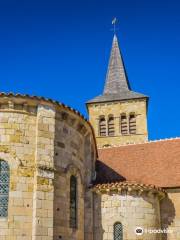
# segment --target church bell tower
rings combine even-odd
[[[114,34],[113,40],[107,73],[105,83],[103,94],[98,96],[87,102],[87,107],[90,121],[94,129],[98,147],[106,147],[116,145],[139,143],[144,142],[148,140],[147,125],[147,109],[148,97],[142,94],[132,91],[128,80],[123,60],[122,55],[119,48],[117,36]]]

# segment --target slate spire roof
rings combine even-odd
[[[130,88],[127,77],[125,69],[122,58],[121,56],[119,47],[117,37],[115,34],[113,38],[112,48],[110,56],[108,68],[104,90],[104,94],[118,94],[119,92],[126,91],[130,90]]]
[[[131,90],[130,86],[126,72],[122,56],[118,43],[118,40],[116,35],[114,35],[113,40],[111,52],[109,62],[104,89],[103,94],[99,96],[98,96],[91,100],[86,103],[89,103],[102,102],[123,100],[139,98],[146,98],[148,97],[142,94],[138,93],[137,93]]]

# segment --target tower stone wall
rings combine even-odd
[[[148,141],[147,122],[147,118],[146,99],[137,99],[139,100],[134,100],[111,102],[99,103],[93,104],[89,104],[88,107],[90,121],[94,129],[96,137],[98,147],[102,147],[108,145],[112,146],[115,145],[125,144],[140,143]],[[122,135],[121,130],[121,114],[125,113],[127,117],[127,130],[129,127],[129,117],[132,112],[136,115],[136,134],[132,134],[128,133],[126,135]],[[108,136],[108,118],[110,115],[114,115],[114,124],[115,132],[114,136]],[[99,129],[99,120],[101,116],[104,116],[106,121],[106,136],[100,136]]]

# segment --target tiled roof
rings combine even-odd
[[[117,181],[133,181],[146,184],[152,184],[156,186],[163,187],[180,187],[180,138],[176,138],[178,139],[173,139],[161,141],[151,142],[140,144],[129,145],[116,147],[111,147],[98,150],[99,156],[99,160],[97,163],[97,182],[102,183],[112,182]]]
[[[130,192],[134,191],[138,191],[142,192],[147,191],[151,191],[152,193],[156,193],[160,192],[165,194],[165,190],[161,188],[157,187],[153,185],[147,184],[141,184],[134,182],[124,181],[126,182],[116,182],[112,183],[98,184],[93,187],[93,189],[94,191],[103,193],[106,192],[114,191],[123,192],[121,191],[126,190]]]

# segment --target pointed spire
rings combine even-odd
[[[104,94],[116,94],[121,93],[125,91],[129,91],[130,89],[128,81],[126,74],[125,68],[123,62],[118,43],[118,40],[116,35],[114,35],[113,40],[112,46],[109,63],[108,68],[104,90]]]
[[[88,103],[93,103],[108,102],[126,100],[130,99],[147,98],[148,100],[148,97],[140,93],[135,92],[131,90],[128,80],[125,68],[119,47],[118,42],[118,40],[116,34],[114,34],[111,52],[110,57],[106,78],[103,94],[96,97],[87,102]]]

